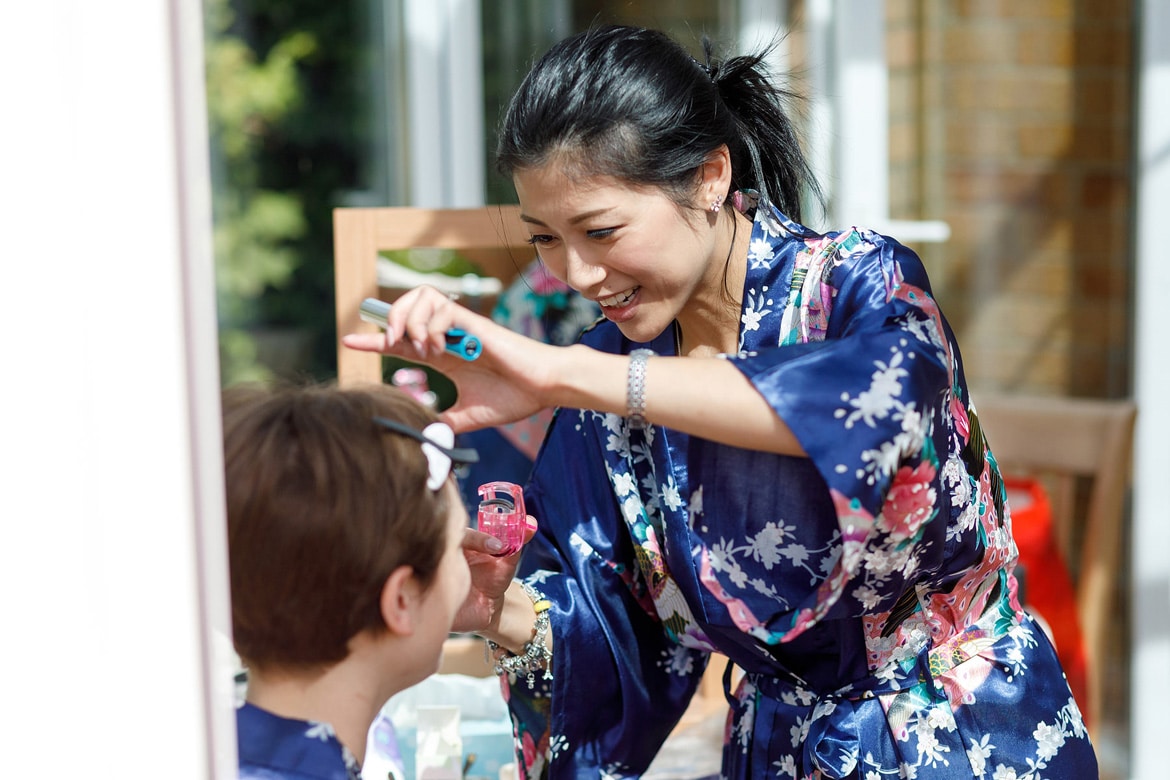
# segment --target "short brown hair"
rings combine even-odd
[[[228,532],[234,644],[244,662],[251,665],[299,668],[331,664],[346,658],[348,641],[363,630],[381,630],[380,597],[385,580],[398,567],[409,564],[424,587],[432,583],[446,545],[449,490],[430,491],[426,485],[428,466],[419,442],[376,425],[372,418],[378,415],[420,430],[438,418],[399,389],[379,385],[342,389],[335,386],[235,387],[223,392],[223,412]]]

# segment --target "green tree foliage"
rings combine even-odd
[[[355,4],[316,0],[206,0],[206,70],[209,120],[212,143],[214,232],[220,324],[221,372],[225,384],[286,373],[325,379],[335,372],[332,271],[332,210],[346,190],[359,189],[357,157],[364,125],[355,88],[364,50],[353,18]],[[268,346],[275,331],[303,345],[290,356],[274,356]]]
[[[280,121],[300,101],[295,65],[316,48],[312,35],[293,35],[271,50],[262,62],[245,41],[231,32],[235,16],[226,0],[208,0],[206,63],[209,125],[213,154],[213,180],[214,244],[220,324],[221,372],[225,383],[266,377],[269,373],[257,360],[255,341],[246,329],[257,321],[256,302],[266,289],[286,287],[299,260],[290,242],[304,235],[307,224],[298,195],[264,188],[257,157],[269,128]]]

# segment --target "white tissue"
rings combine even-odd
[[[416,780],[458,780],[462,777],[463,749],[460,731],[460,707],[451,705],[417,706],[416,758],[415,763]]]

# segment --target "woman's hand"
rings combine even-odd
[[[388,318],[388,327],[384,332],[347,334],[341,339],[347,348],[398,356],[431,365],[452,379],[458,391],[457,402],[442,416],[457,431],[467,431],[521,420],[547,407],[557,405],[545,396],[553,381],[553,371],[562,350],[513,332],[459,305],[435,289],[423,286],[409,291],[392,305]],[[473,361],[466,361],[447,352],[445,348],[445,333],[452,328],[459,328],[479,339],[483,347],[481,356]]]
[[[467,598],[455,617],[452,631],[495,634],[499,629],[505,608],[505,597],[513,581],[523,548],[511,555],[501,556],[492,553],[492,543],[499,541],[488,534],[469,528],[465,532],[463,550],[471,572],[471,588]],[[529,515],[524,540],[525,545],[535,535],[537,528],[536,519]]]

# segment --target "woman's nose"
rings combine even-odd
[[[566,283],[574,289],[583,292],[587,291],[589,287],[599,284],[605,278],[605,271],[601,265],[592,262],[576,249],[569,247],[566,251]]]

